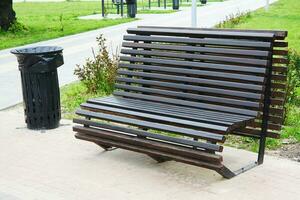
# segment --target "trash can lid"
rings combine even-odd
[[[17,49],[11,50],[12,55],[13,54],[34,55],[48,54],[59,53],[63,51],[63,49],[62,47],[54,46],[39,46],[37,47],[32,47]]]

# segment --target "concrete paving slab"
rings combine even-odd
[[[229,180],[224,179],[212,171],[171,161],[159,164],[145,155],[118,149],[110,152],[104,152],[96,145],[84,141],[76,140],[71,129],[72,122],[68,120],[62,120],[62,125],[58,129],[46,131],[31,131],[25,128],[23,120],[23,112],[21,106],[13,109],[0,112],[0,172],[0,200],[31,200],[35,199],[48,200],[92,200],[96,199],[111,200],[154,200],[175,200],[179,199],[198,200],[202,199],[209,200],[217,199],[228,200],[298,200],[300,195],[300,163],[274,157],[266,156],[264,164],[234,178]],[[256,154],[242,150],[226,147],[224,154],[225,162],[229,164],[231,168],[237,168],[256,158]]]

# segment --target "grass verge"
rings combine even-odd
[[[245,13],[239,16],[229,16],[227,21],[221,23],[216,27],[223,28],[254,29],[271,29],[275,30],[277,29],[288,30],[289,34],[287,40],[289,43],[289,48],[297,52],[297,58],[293,58],[296,60],[300,60],[300,26],[297,25],[300,23],[299,7],[300,9],[300,1],[296,0],[281,0],[271,5],[268,13],[264,9],[260,9],[252,13]],[[275,149],[287,143],[291,143],[300,142],[300,88],[297,88],[294,100],[290,102],[286,105],[287,113],[285,124],[281,133],[281,140],[269,139],[267,141],[267,149]],[[256,151],[258,147],[258,144],[256,140],[247,138],[230,138],[227,141],[230,146]],[[300,69],[300,64],[298,61],[296,68]],[[300,79],[300,77],[293,77],[297,79]]]
[[[100,1],[83,2],[77,1],[67,1],[65,2],[23,2],[14,4],[14,9],[17,14],[18,24],[11,29],[11,31],[7,32],[0,31],[0,50],[3,49],[27,44],[74,34],[96,29],[120,24],[136,20],[127,18],[117,19],[89,20],[79,20],[78,17],[88,15],[97,14],[101,13],[101,5]],[[139,13],[148,14],[157,14],[170,13],[175,12],[172,10],[139,10]],[[116,13],[116,8],[111,5],[107,5],[108,8],[107,13]],[[127,15],[125,11],[123,15]]]
[[[62,118],[68,119],[72,119],[75,117],[75,113],[74,115],[76,109],[79,108],[80,104],[87,101],[87,100],[91,98],[104,96],[105,94],[101,92],[99,92],[95,94],[88,93],[86,87],[83,83],[79,82],[75,82],[70,84],[66,85],[61,88],[61,100]]]

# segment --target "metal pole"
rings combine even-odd
[[[270,5],[269,0],[266,0],[265,11],[268,11],[269,9],[269,3]]]
[[[268,69],[267,74],[267,78],[265,88],[264,100],[263,105],[263,115],[261,125],[261,133],[259,143],[258,160],[257,162],[259,165],[263,163],[264,159],[265,150],[266,136],[268,130],[269,112],[271,101],[270,97],[271,95],[272,74],[272,68],[273,64],[272,62],[273,57],[273,53],[269,55],[269,59],[272,61],[268,64],[267,69]],[[271,49],[273,49],[273,44],[274,40],[272,41],[270,41],[272,45],[271,44]]]
[[[102,17],[105,17],[105,15],[104,11],[105,13],[104,9],[105,5],[104,0],[102,0],[101,3],[102,9],[101,7],[102,13]]]
[[[147,1],[149,2],[149,9],[151,9],[151,0]]]
[[[123,0],[121,0],[121,15],[123,18],[124,8],[124,4]]]
[[[158,0],[158,7],[160,7],[160,0]]]
[[[164,9],[166,9],[166,0],[164,0]]]
[[[192,0],[191,13],[191,26],[193,27],[197,27],[197,0]]]

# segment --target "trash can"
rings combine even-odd
[[[59,122],[61,118],[60,97],[59,85],[57,73],[57,68],[64,63],[63,59],[62,48],[54,46],[40,46],[42,47],[25,48],[12,50],[11,53],[16,55],[19,64],[19,68],[21,75],[25,121],[29,129],[51,129],[59,127]]]
[[[127,16],[130,18],[135,18],[136,16],[137,11],[137,7],[136,0],[128,0],[126,1],[127,5]]]
[[[200,0],[201,4],[206,4],[207,2],[207,0]]]
[[[173,10],[178,10],[179,8],[179,0],[172,0],[173,6],[172,5]]]

